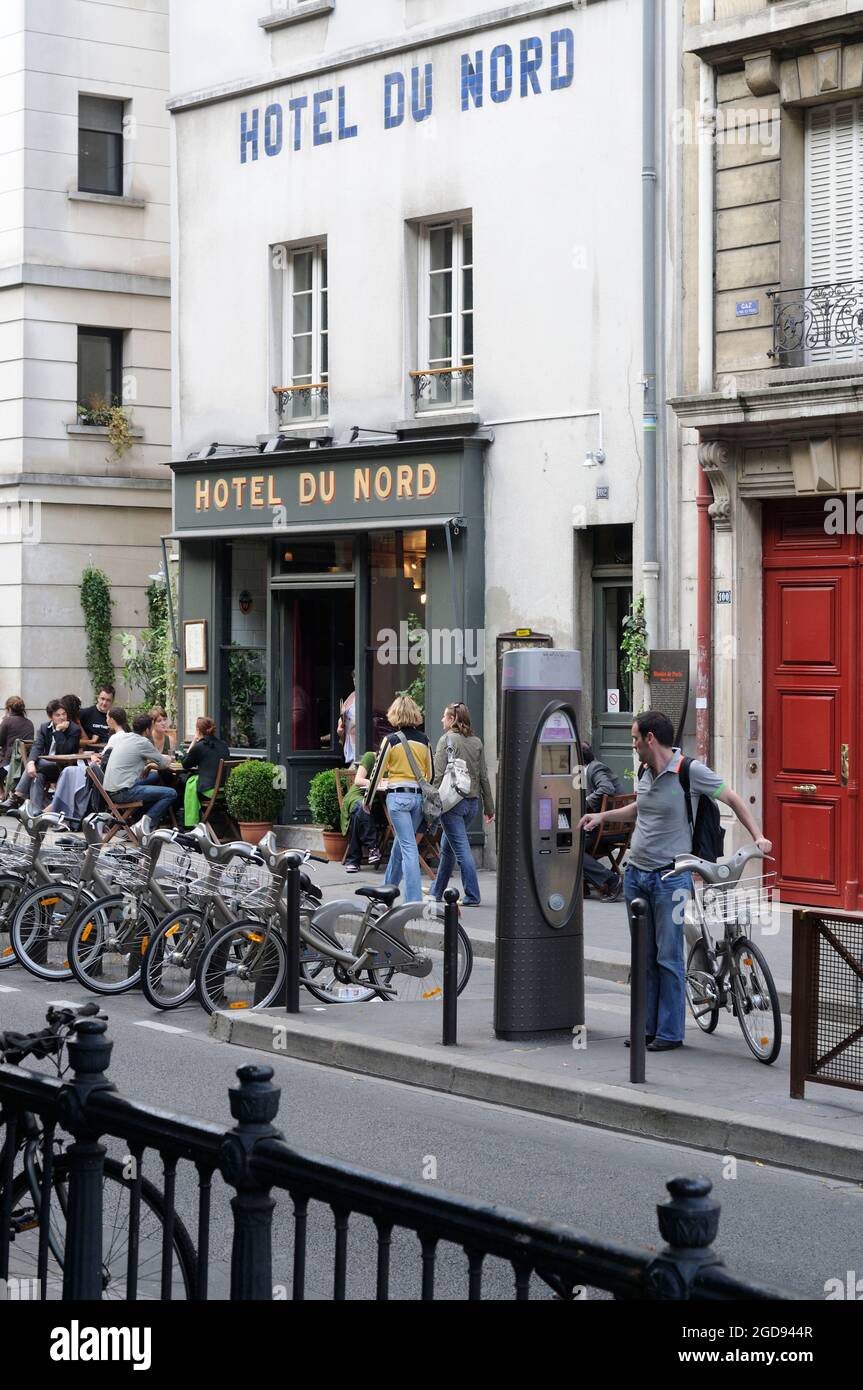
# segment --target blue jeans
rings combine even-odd
[[[475,863],[468,839],[467,826],[475,817],[478,807],[478,798],[466,798],[441,816],[442,833],[440,862],[435,880],[430,891],[430,897],[440,901],[448,884],[457,860],[460,869],[466,905],[479,905],[480,893]]]
[[[387,794],[386,804],[389,817],[392,823],[395,838],[384,878],[385,884],[398,884],[404,875],[404,888],[403,901],[408,902],[422,902],[420,862],[415,836],[422,819],[422,796],[416,793],[394,791]]]
[[[647,936],[646,1031],[661,1041],[683,1042],[686,1007],[684,918],[685,902],[692,890],[691,874],[685,873],[671,876],[663,881],[661,872],[642,870],[631,864],[625,869],[624,890],[627,908],[635,898],[642,898],[647,904],[646,926]]]
[[[148,815],[154,828],[159,825],[170,807],[177,801],[177,793],[174,789],[144,781],[137,781],[130,788],[110,794],[117,805],[138,801],[143,802],[144,814]]]

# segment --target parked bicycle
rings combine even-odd
[[[287,868],[273,875],[258,848],[240,841],[220,844],[206,825],[199,825],[188,834],[200,852],[204,872],[188,886],[183,906],[159,922],[149,941],[140,982],[147,1000],[158,1009],[172,1009],[185,1004],[196,992],[196,970],[202,951],[216,932],[234,925],[241,917],[263,923],[271,913],[278,913]],[[301,878],[301,911],[309,915],[319,906],[323,893],[304,873]],[[242,976],[238,967],[231,1000],[238,1005]],[[328,861],[307,851],[302,862],[312,858]]]
[[[0,1275],[33,1289],[39,1279],[48,1299],[62,1298],[69,1194],[69,1161],[64,1149],[68,1139],[31,1112],[0,1111]],[[164,1197],[143,1174],[130,1180],[122,1162],[107,1156],[104,1163],[102,1241],[102,1298],[116,1300],[132,1297],[157,1300],[161,1297],[163,1254],[166,1226],[171,1226],[171,1285],[173,1298],[191,1298],[196,1278],[196,1255],[186,1228],[176,1213],[168,1223]],[[18,1066],[28,1057],[51,1060],[61,1080],[68,1068],[64,1052],[81,1019],[100,1014],[96,1002],[80,1005],[52,1004],[47,1011],[47,1029],[30,1034],[0,1033],[0,1062]],[[136,1244],[130,1247],[130,1231],[136,1232]]]
[[[125,876],[139,856],[138,848],[113,841],[104,842],[104,834],[115,819],[104,812],[84,817],[81,834],[65,834],[50,842],[45,838],[51,829],[66,830],[64,818],[48,811],[36,816],[22,812],[22,823],[32,839],[32,861],[20,884],[11,912],[10,947],[14,957],[38,978],[55,982],[70,978],[73,972],[68,957],[68,939],[72,918],[82,908],[111,892],[115,883]]]
[[[325,1003],[352,1003],[395,998],[441,999],[443,991],[443,903],[394,904],[399,888],[388,884],[380,888],[362,887],[355,896],[367,898],[365,906],[353,900],[338,900],[317,908],[312,914],[301,908],[300,927],[301,946],[300,979],[312,996]],[[202,952],[197,971],[198,996],[209,1013],[222,1009],[265,1008],[282,998],[287,966],[287,898],[279,885],[287,875],[286,851],[277,851],[272,834],[257,848],[273,873],[274,889],[263,920],[238,921],[215,935]],[[463,991],[472,971],[473,955],[469,937],[459,925],[457,989]]]
[[[772,890],[775,874],[742,878],[744,868],[752,859],[764,859],[763,851],[753,844],[712,864],[689,853],[678,857],[668,875],[690,872],[700,877],[692,898],[692,920],[701,937],[689,950],[686,971],[686,991],[691,1012],[701,1030],[711,1034],[717,1026],[721,1009],[726,1009],[736,1017],[750,1051],[761,1063],[772,1064],[781,1050],[782,1032],[779,998],[769,966],[762,953],[746,933],[747,929],[772,920]],[[722,927],[722,939],[714,941],[710,928]]]

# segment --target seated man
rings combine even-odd
[[[169,809],[177,800],[177,791],[144,777],[146,764],[151,763],[166,767],[172,763],[172,755],[159,754],[148,737],[152,724],[152,715],[142,714],[133,719],[132,734],[122,734],[112,746],[103,781],[104,788],[118,805],[139,801],[144,803],[145,814],[142,819],[142,828],[145,834],[157,828]]]
[[[582,743],[585,784],[585,807],[587,812],[595,813],[600,810],[604,795],[620,795],[624,790],[618,778],[608,766],[595,758],[591,744]],[[599,889],[604,901],[617,902],[622,897],[623,883],[621,875],[604,866],[585,850],[583,858],[583,875],[585,882]]]
[[[106,718],[112,707],[115,691],[111,685],[101,685],[98,691],[95,704],[80,711],[80,722],[83,732],[82,747],[90,746],[99,751],[107,744],[111,731]]]
[[[39,726],[24,773],[11,796],[0,804],[0,809],[8,809],[29,799],[35,811],[44,810],[46,785],[55,783],[63,765],[51,761],[50,754],[64,755],[75,754],[79,751],[81,728],[69,719],[69,715],[59,700],[50,700],[46,710],[49,720]]]
[[[374,815],[363,806],[363,796],[370,783],[370,776],[375,760],[375,754],[370,752],[362,756],[357,767],[354,783],[346,793],[341,810],[341,831],[350,838],[344,867],[349,874],[359,872],[365,847],[368,851],[368,861],[370,865],[380,864],[381,854],[378,844],[379,831]]]

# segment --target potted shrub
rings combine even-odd
[[[340,831],[340,812],[336,781],[336,773],[334,769],[326,769],[316,774],[309,784],[308,801],[314,820],[323,829],[324,850],[330,860],[341,860],[347,845],[347,839]]]
[[[280,787],[281,771],[271,762],[252,760],[234,768],[230,773],[226,787],[226,802],[229,813],[239,825],[243,840],[256,845],[272,828],[281,811],[284,793]]]

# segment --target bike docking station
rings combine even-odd
[[[582,753],[577,720],[582,691],[582,659],[579,651],[527,648],[504,653],[501,686],[502,709],[498,809],[499,824],[494,999],[494,1033],[501,1040],[523,1040],[560,1033],[573,1034],[573,1046],[584,1046],[585,1007],[582,872],[583,839],[577,825],[583,813]]]

